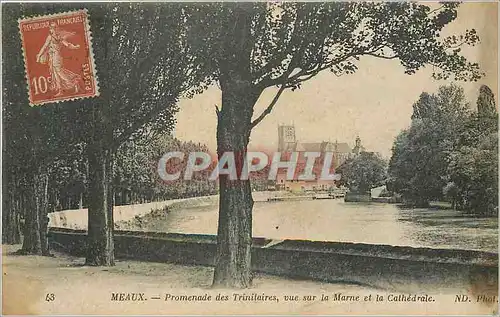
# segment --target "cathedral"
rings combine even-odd
[[[355,141],[355,146],[351,149],[348,143],[343,143],[327,141],[308,143],[304,143],[297,141],[295,127],[292,125],[280,125],[278,128],[278,152],[298,152],[301,158],[300,152],[333,152],[333,167],[337,168],[350,158],[357,156],[359,153],[364,152],[364,148],[361,144],[361,140],[358,135]],[[334,181],[323,181],[317,180],[313,181],[285,180],[286,170],[282,170],[278,173],[277,180],[277,190],[303,191],[306,190],[327,190],[335,186]]]
[[[355,141],[355,146],[352,150],[347,143],[343,143],[326,141],[310,143],[302,143],[297,141],[296,136],[295,127],[292,125],[280,125],[278,128],[278,152],[334,152],[335,163],[334,167],[338,167],[348,159],[353,157],[364,151],[364,148],[361,144],[361,140],[358,135]]]

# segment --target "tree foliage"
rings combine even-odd
[[[113,135],[112,143],[114,150],[132,137],[147,139],[152,136],[171,132],[175,123],[174,115],[178,110],[176,104],[180,97],[192,96],[206,76],[206,72],[198,61],[187,38],[187,30],[194,21],[189,16],[189,7],[182,3],[129,3],[105,4],[96,15],[95,22],[102,36],[100,45],[95,45],[96,56],[101,70],[100,81],[105,83],[107,90],[102,93],[111,112],[107,124]]]
[[[483,84],[480,88],[477,103],[477,111],[480,116],[489,117],[490,117],[494,116],[497,111],[496,108],[495,100],[494,95],[492,91],[488,86],[484,85]]]
[[[134,141],[127,142],[118,150],[115,165],[113,182],[115,191],[115,203],[119,205],[124,204],[129,204],[206,195],[216,194],[216,183],[209,180],[209,169],[194,173],[192,180],[184,180],[182,173],[180,178],[174,181],[165,182],[159,177],[158,170],[158,163],[164,154],[170,152],[183,152],[185,159],[193,152],[208,152],[208,148],[204,145],[191,142],[184,142],[172,137],[168,134],[156,137],[145,144],[140,142]],[[179,166],[180,171],[185,170],[187,158]]]
[[[481,214],[490,214],[497,210],[496,203],[498,196],[498,120],[493,97],[489,88],[481,87],[477,105],[478,112],[472,112],[463,94],[463,89],[455,85],[441,87],[437,94],[422,93],[420,99],[415,103],[411,126],[397,137],[393,146],[393,153],[389,166],[389,188],[401,194],[407,202],[420,206],[426,206],[432,200],[449,200],[453,207]],[[489,104],[484,103],[489,100]]]
[[[310,3],[284,2],[286,3],[208,4],[200,5],[196,17],[199,22],[192,31],[201,34],[207,41],[193,43],[208,57],[205,62],[214,68],[214,78],[223,75],[224,64],[231,52],[225,49],[223,43],[231,40],[231,23],[235,23],[240,11],[249,20],[248,29],[244,35],[244,46],[239,48],[246,55],[238,57],[246,62],[251,82],[260,89],[275,86],[294,89],[299,88],[301,83],[313,77],[323,70],[329,70],[338,76],[355,72],[358,68],[357,64],[361,56],[370,56],[378,58],[399,60],[407,74],[412,74],[427,65],[434,67],[433,77],[441,79],[477,80],[482,74],[477,63],[467,61],[460,53],[462,45],[474,45],[480,40],[475,30],[467,30],[465,34],[446,37],[441,35],[443,28],[457,17],[458,3],[445,3],[432,11],[427,5],[414,3],[400,3],[332,2]]]
[[[450,183],[454,185],[455,191],[451,198],[458,208],[481,214],[498,214],[498,115],[493,94],[490,88],[484,85],[480,87],[477,103],[477,113],[472,113],[464,122],[457,134],[455,150],[450,153],[448,169]]]
[[[381,158],[378,154],[371,152],[361,152],[359,155],[346,161],[339,167],[338,171],[341,175],[340,185],[344,185],[354,192],[365,193],[369,192],[373,188],[379,186],[384,185],[386,178],[387,166],[387,162]]]
[[[437,94],[422,93],[419,99],[413,106],[412,122],[410,128],[399,136],[393,147],[393,155],[390,161],[391,189],[400,192],[405,199],[420,206],[426,206],[429,201],[440,199],[442,195],[442,190],[448,180],[446,172],[449,154],[456,148],[455,141],[456,133],[468,114],[468,105],[465,99],[463,89],[457,85],[441,86]]]

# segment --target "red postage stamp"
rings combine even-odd
[[[47,103],[58,102],[89,97],[97,97],[99,93],[92,47],[90,28],[87,10],[82,10],[21,19],[19,23],[28,87],[29,100],[31,105],[39,105]]]

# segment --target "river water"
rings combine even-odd
[[[498,252],[498,218],[480,218],[462,215],[454,210],[422,209],[405,209],[393,204],[373,203],[346,203],[341,200],[310,200],[287,202],[267,202],[255,203],[253,215],[253,236],[277,239],[298,239],[351,242],[405,246],[474,250]],[[174,209],[168,215],[164,223],[155,225],[155,229],[167,232],[217,234],[218,206],[209,206],[184,209]]]

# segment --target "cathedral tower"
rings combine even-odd
[[[292,151],[294,150],[296,141],[295,128],[293,125],[279,125],[278,128],[278,150],[279,152],[286,151]]]
[[[355,142],[355,146],[352,151],[355,156],[358,155],[365,150],[361,143],[361,140],[359,136],[357,136]]]

